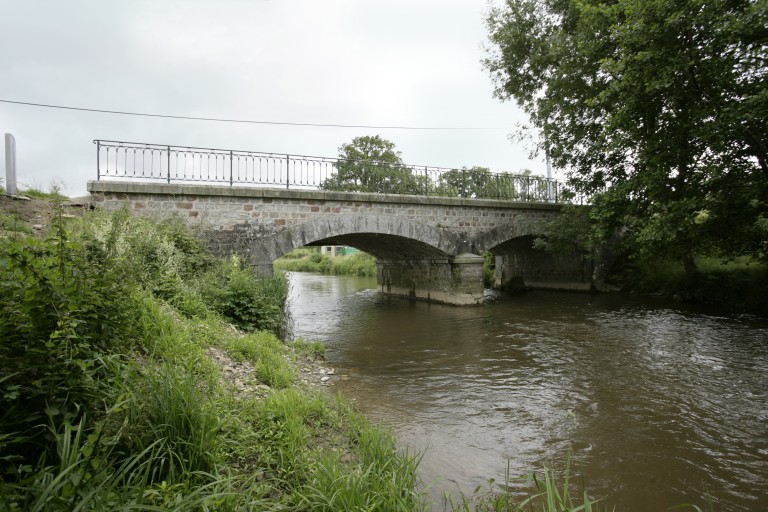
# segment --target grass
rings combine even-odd
[[[296,353],[314,359],[318,359],[320,360],[325,359],[325,347],[323,343],[315,340],[306,340],[302,338],[298,338],[291,343],[292,350]]]
[[[570,458],[569,452],[564,472],[562,484],[558,483],[554,471],[550,465],[544,464],[540,476],[533,472],[525,478],[527,491],[512,491],[509,465],[506,470],[504,483],[498,483],[489,478],[486,489],[479,485],[469,497],[462,492],[457,499],[446,493],[444,500],[444,508],[453,512],[521,512],[535,510],[545,512],[587,512],[608,510],[607,506],[601,499],[595,500],[585,491],[577,498],[572,492]]]
[[[336,275],[351,275],[363,277],[376,277],[376,261],[374,257],[366,253],[357,253],[347,256],[340,256],[332,257],[322,254],[311,248],[299,248],[273,262],[275,269],[283,271],[312,272]]]
[[[53,201],[54,202],[59,202],[68,200],[69,198],[61,193],[62,185],[55,181],[53,181],[49,186],[49,190],[46,192],[36,185],[28,186],[23,184],[19,184],[24,188],[19,188],[17,193],[31,198]]]

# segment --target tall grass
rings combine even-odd
[[[54,180],[49,186],[49,191],[47,192],[37,185],[28,186],[21,184],[24,188],[23,190],[19,190],[17,193],[31,198],[56,201],[63,201],[69,199],[61,193],[62,186]]]

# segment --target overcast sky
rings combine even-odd
[[[98,109],[264,121],[385,126],[495,128],[491,130],[409,130],[275,126],[164,119],[81,112],[0,103],[0,132],[13,134],[17,143],[18,182],[46,190],[55,179],[69,196],[85,195],[87,180],[96,178],[94,139],[100,139],[336,157],[340,145],[359,135],[380,135],[394,142],[406,163],[450,167],[481,165],[497,171],[517,172],[526,168],[543,175],[545,171],[543,159],[527,160],[531,148],[508,137],[528,118],[513,104],[493,99],[491,79],[480,62],[484,55],[486,0],[225,0],[212,1],[2,0],[0,7],[0,99]]]

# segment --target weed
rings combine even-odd
[[[30,234],[32,233],[32,229],[29,224],[20,219],[19,217],[13,214],[5,214],[0,211],[0,232],[5,231],[13,233],[19,233]]]
[[[298,338],[292,342],[290,346],[297,354],[304,355],[310,358],[322,360],[325,359],[325,347],[323,343],[319,341],[310,341],[302,338]]]

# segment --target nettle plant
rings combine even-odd
[[[0,463],[8,468],[35,461],[49,450],[54,439],[50,424],[76,423],[85,410],[103,397],[114,366],[112,361],[134,340],[135,322],[130,315],[135,292],[118,261],[69,236],[60,216],[47,238],[0,238],[0,381],[3,391],[0,403]]]

